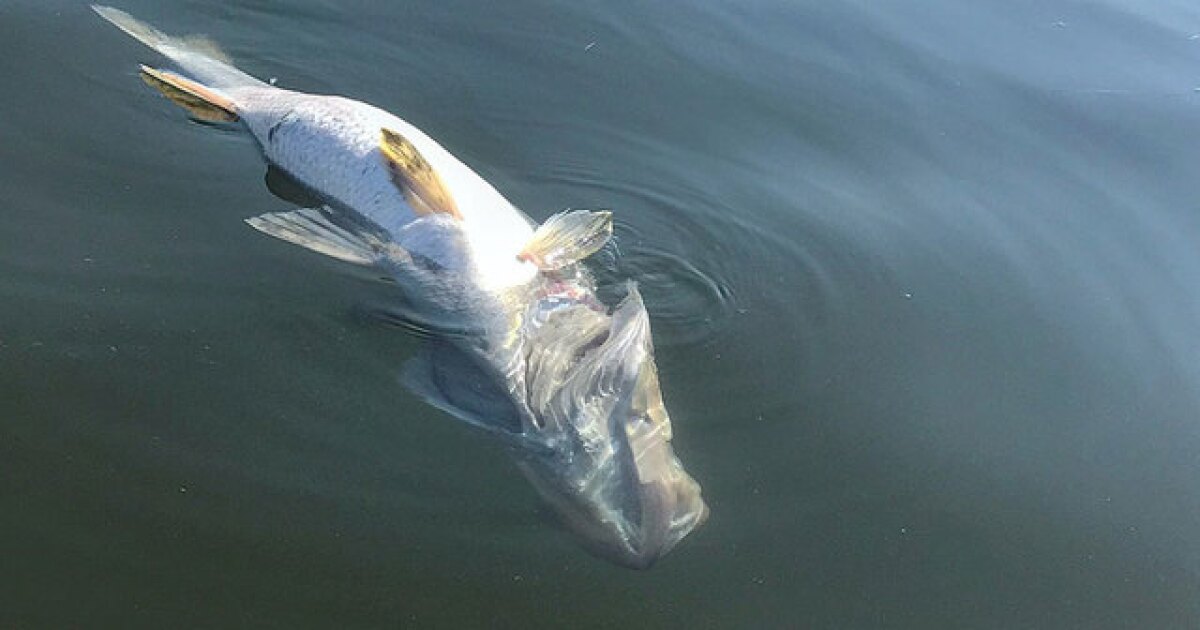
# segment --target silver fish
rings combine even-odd
[[[435,329],[426,349],[404,367],[404,383],[429,403],[489,433],[507,445],[519,468],[587,549],[620,565],[647,568],[703,522],[709,513],[696,481],[688,475],[671,447],[671,426],[659,386],[647,312],[635,285],[629,284],[626,298],[611,311],[598,301],[594,282],[580,261],[601,247],[613,230],[610,213],[577,211],[556,216],[539,228],[481,177],[416,127],[381,109],[343,97],[306,94],[271,86],[238,70],[206,39],[171,37],[115,8],[92,6],[101,17],[173,61],[185,74],[142,66],[142,78],[198,120],[242,124],[258,142],[268,162],[320,197],[321,206],[255,216],[246,221],[263,233],[341,260],[381,270],[396,281],[406,303],[404,316]]]

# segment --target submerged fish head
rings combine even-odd
[[[446,299],[439,320],[454,321],[455,304],[466,319],[483,325],[478,333],[433,338],[423,356],[409,364],[404,378],[409,387],[430,403],[494,435],[506,443],[523,473],[585,548],[614,563],[633,568],[647,568],[706,520],[708,512],[699,485],[686,471],[671,446],[672,429],[659,384],[647,311],[635,286],[611,314],[597,301],[587,277],[567,278],[543,277],[540,285],[518,295]],[[446,292],[451,285],[444,282],[439,291]],[[463,295],[451,289],[446,295]]]
[[[663,401],[654,359],[648,316],[636,288],[631,286],[629,295],[609,317],[581,305],[559,310],[547,318],[538,330],[529,335],[526,388],[530,410],[540,425],[530,430],[531,438],[551,446],[518,458],[520,468],[586,548],[616,563],[633,568],[647,568],[704,521],[709,511],[702,498],[699,484],[687,473],[671,447],[671,423]]]

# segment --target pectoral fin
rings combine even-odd
[[[405,363],[401,378],[403,384],[429,404],[467,423],[498,435],[519,439],[522,427],[521,416],[509,397],[477,363],[451,343],[433,338],[417,356]]]
[[[305,248],[343,261],[361,265],[373,265],[384,253],[386,245],[373,235],[340,227],[332,222],[319,208],[303,208],[293,211],[264,214],[246,219],[247,223],[258,231]]]
[[[393,182],[401,191],[408,202],[419,215],[441,213],[461,219],[461,215],[451,194],[438,174],[412,143],[399,133],[386,128],[382,130],[382,138],[380,149],[387,163]]]
[[[239,118],[234,104],[231,99],[211,88],[173,72],[155,69],[142,65],[140,71],[143,81],[156,89],[171,101],[187,110],[191,116],[199,120],[209,122],[236,122]]]
[[[579,261],[601,249],[611,237],[613,231],[612,214],[607,211],[594,211],[578,210],[563,212],[555,215],[542,224],[518,255],[518,259],[530,261],[544,271],[553,271]]]

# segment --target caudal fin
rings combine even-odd
[[[203,85],[214,88],[225,88],[247,86],[262,86],[266,84],[234,67],[227,56],[209,39],[196,36],[172,37],[116,8],[92,4],[92,9],[103,18],[129,35],[172,60],[189,75]]]

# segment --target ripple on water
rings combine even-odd
[[[652,318],[655,341],[660,345],[700,344],[712,339],[727,327],[737,308],[732,289],[717,278],[708,274],[681,256],[665,250],[639,245],[619,248],[619,253],[605,252],[609,259],[594,268],[602,301],[613,305],[623,297],[625,282],[631,279],[637,282]]]
[[[681,216],[677,208],[689,206],[664,193],[623,186],[577,181],[569,183],[606,189],[599,196],[610,200],[615,212],[614,237],[609,246],[592,259],[589,266],[595,274],[601,300],[613,306],[626,294],[626,282],[637,282],[651,317],[656,346],[704,344],[718,337],[728,328],[740,309],[738,297],[723,260],[724,246],[713,231],[720,228],[691,215]]]
[[[808,199],[808,207],[799,207],[801,196],[758,187],[747,191],[725,179],[705,176],[694,166],[708,159],[645,137],[625,135],[621,130],[601,129],[587,135],[602,146],[589,148],[590,152],[628,156],[628,160],[612,160],[602,164],[584,161],[577,154],[553,155],[546,170],[528,179],[541,198],[571,203],[574,207],[612,209],[615,223],[613,244],[588,261],[600,285],[602,299],[612,305],[624,295],[626,281],[637,281],[651,318],[656,345],[661,347],[709,345],[724,338],[789,346],[792,359],[818,351],[828,341],[827,328],[842,319],[853,300],[846,290],[862,272],[861,248],[834,225],[828,224],[826,209]],[[748,333],[748,329],[771,330],[773,334]],[[604,143],[596,138],[619,138]]]

